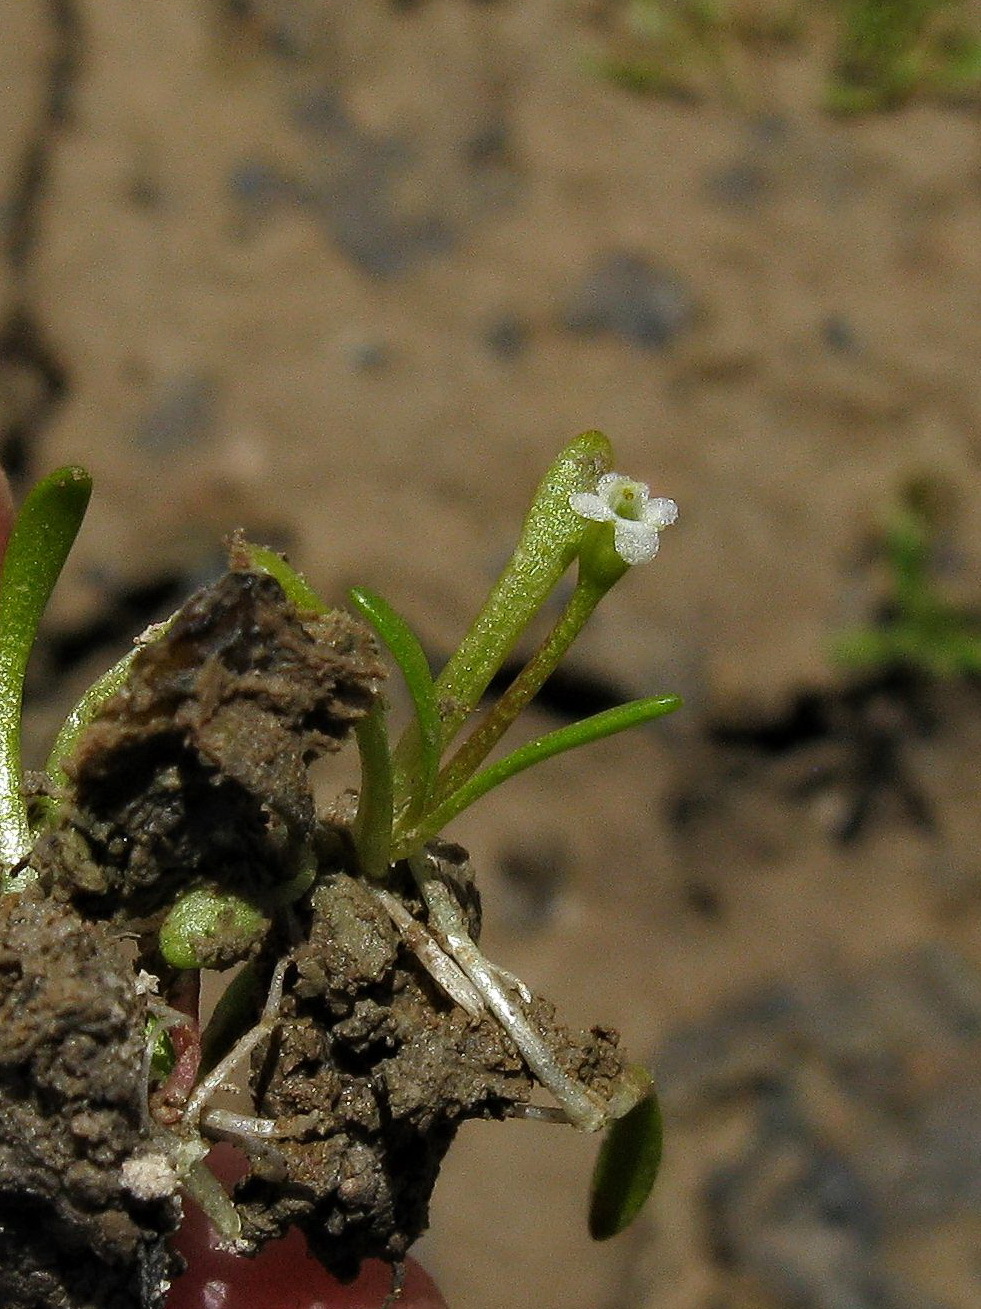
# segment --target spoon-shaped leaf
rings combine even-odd
[[[442,708],[442,745],[448,744],[480,700],[485,690],[578,552],[587,524],[570,506],[569,494],[593,490],[600,475],[610,469],[613,451],[607,438],[595,430],[580,435],[562,450],[539,485],[512,556],[464,638],[435,682]],[[396,753],[396,763],[401,763],[403,743],[411,739],[407,732]]]
[[[652,1090],[625,1115],[611,1123],[600,1149],[592,1178],[589,1214],[589,1232],[595,1240],[609,1239],[624,1230],[639,1213],[650,1193],[660,1165],[662,1150],[662,1121],[656,1094]]]

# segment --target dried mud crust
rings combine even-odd
[[[341,872],[325,878],[309,899],[308,937],[293,954],[279,1024],[270,1041],[255,1054],[250,1082],[258,1114],[275,1119],[280,1136],[273,1151],[253,1159],[250,1172],[236,1190],[246,1238],[257,1245],[297,1223],[318,1257],[340,1278],[353,1277],[364,1257],[398,1260],[428,1225],[428,1205],[440,1164],[462,1120],[505,1117],[530,1098],[533,1081],[510,1040],[491,1016],[475,1019],[441,995],[402,942],[383,907],[362,880]],[[615,1034],[598,1028],[574,1038],[554,1025],[551,1005],[536,998],[529,1014],[552,1038],[565,1066],[604,1096],[622,1072]],[[440,871],[469,912],[471,933],[479,932],[479,902],[464,851],[457,846],[439,846]]]
[[[40,844],[32,860],[47,887],[72,897],[88,916],[112,918],[119,923],[150,925],[177,896],[203,882],[263,903],[296,874],[297,852],[314,832],[315,812],[307,766],[318,755],[338,749],[356,719],[369,710],[384,672],[368,631],[344,614],[300,615],[271,576],[245,571],[229,573],[188,600],[165,635],[139,650],[124,688],[103,707],[66,767],[72,789],[55,831]]]
[[[137,1200],[123,1185],[122,1166],[145,1150],[143,1065],[145,1008],[134,984],[132,964],[102,927],[83,922],[71,908],[27,895],[0,897],[0,1304],[11,1309],[159,1309],[171,1264],[162,1236],[176,1228],[179,1214],[174,1199]]]

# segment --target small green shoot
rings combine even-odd
[[[918,93],[960,95],[977,92],[981,85],[981,39],[957,21],[962,0],[839,0],[837,51],[827,93],[827,107],[836,112],[857,113],[897,107]]]
[[[373,626],[401,671],[413,703],[415,720],[412,738],[416,754],[407,758],[395,781],[395,811],[397,817],[411,820],[417,817],[428,803],[438,771],[441,743],[441,724],[436,689],[426,656],[418,639],[401,616],[380,596],[364,587],[355,587],[348,592],[351,602],[361,615]]]
[[[981,37],[967,16],[964,0],[837,0],[823,7],[794,0],[750,11],[731,0],[624,0],[611,6],[607,50],[589,59],[590,70],[619,86],[637,93],[687,97],[716,95],[749,109],[753,106],[753,86],[760,81],[749,60],[764,58],[766,46],[807,43],[825,51],[824,107],[834,113],[856,114],[895,109],[916,95],[975,98],[981,88]]]
[[[881,547],[888,571],[889,589],[880,622],[843,634],[834,645],[833,654],[837,661],[853,669],[887,671],[895,669],[914,671],[931,678],[946,679],[981,674],[981,619],[949,603],[939,591],[935,576],[936,530],[930,485],[918,480],[905,489],[903,502],[883,531]]]
[[[235,549],[241,548],[250,567],[272,577],[279,583],[287,597],[298,610],[321,615],[327,612],[328,607],[302,575],[296,570],[280,555],[268,548],[244,541],[237,537],[233,540]]]

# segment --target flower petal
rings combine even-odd
[[[658,531],[675,523],[678,518],[678,507],[675,501],[665,498],[655,498],[646,503],[643,519],[644,524],[653,528]]]
[[[630,565],[634,565],[648,561],[657,554],[659,547],[659,538],[657,529],[643,522],[617,518],[614,531],[614,545],[617,553],[624,562]]]
[[[608,503],[618,496],[623,486],[631,485],[646,493],[648,488],[642,483],[638,483],[622,474],[614,472],[609,472],[600,477],[597,484],[597,495]]]
[[[582,517],[595,521],[614,521],[617,516],[608,503],[598,494],[583,492],[575,492],[569,494],[569,503],[572,509]]]

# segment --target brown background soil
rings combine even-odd
[[[788,722],[801,694],[839,704],[845,682],[827,655],[834,633],[873,613],[883,580],[867,563],[867,539],[910,476],[926,473],[952,488],[945,587],[973,602],[981,553],[978,438],[981,253],[981,150],[976,107],[917,103],[881,118],[834,120],[819,105],[828,34],[742,53],[740,104],[712,92],[690,102],[639,99],[586,71],[600,38],[589,6],[536,0],[435,0],[414,4],[190,0],[6,0],[2,5],[0,151],[0,402],[6,463],[24,480],[64,461],[85,462],[97,481],[92,510],[54,605],[31,704],[31,739],[42,743],[66,705],[132,633],[216,570],[221,537],[235,525],[282,548],[333,598],[354,580],[379,588],[416,626],[436,661],[446,656],[505,557],[532,487],[559,445],[589,426],[611,435],[621,468],[682,505],[657,562],[629,577],[581,643],[574,670],[601,699],[675,690],[688,702],[676,719],[527,774],[456,825],[483,873],[488,951],[554,999],[570,1023],[615,1022],[645,1058],[695,1023],[705,1047],[668,1071],[668,1164],[651,1214],[632,1235],[598,1248],[584,1234],[585,1189],[595,1143],[551,1128],[470,1125],[451,1154],[422,1252],[459,1308],[710,1309],[781,1305],[956,1306],[978,1303],[978,1130],[973,972],[981,964],[975,770],[981,720],[974,691],[954,685],[935,698],[931,733],[889,692],[808,741],[790,722],[783,752],[761,750],[760,728]],[[772,1084],[788,1090],[820,1147],[859,1180],[876,1228],[859,1239],[838,1211],[782,1227],[771,1216],[800,1160],[802,1136],[728,1208],[705,1190],[715,1168],[747,1156]],[[916,1209],[901,1181],[925,1159],[895,1125],[919,1123],[949,1086],[962,1088],[961,1147],[936,1130],[968,1176],[937,1183],[935,1204]],[[822,996],[830,978],[845,979],[822,1024],[716,1018],[764,982]],[[944,1037],[937,1008],[917,1009],[924,946],[956,949],[965,1019]],[[882,783],[856,840],[838,839],[868,778]],[[848,1080],[857,1063],[890,1073]]]

